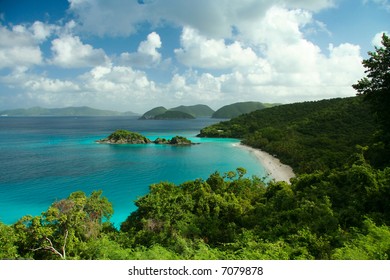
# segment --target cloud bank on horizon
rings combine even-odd
[[[380,35],[390,29],[390,2],[386,0],[339,1],[335,0],[215,0],[183,1],[171,0],[140,0],[136,1],[118,0],[64,0],[63,5],[45,10],[45,6],[41,6],[32,14],[37,16],[33,18],[15,1],[5,0],[0,6],[0,110],[5,109],[36,106],[51,107],[80,106],[85,105],[103,109],[141,112],[160,105],[171,107],[182,105],[207,104],[215,108],[238,101],[255,101],[285,103],[356,95],[351,85],[365,75],[361,62],[367,51],[380,44]]]

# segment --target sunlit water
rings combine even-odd
[[[139,197],[147,193],[149,185],[163,181],[173,182],[177,184],[199,178],[207,179],[210,174],[217,171],[222,174],[241,166],[247,169],[247,176],[255,175],[259,177],[265,176],[265,170],[251,153],[234,145],[238,139],[221,139],[197,138],[200,129],[219,120],[210,119],[180,120],[174,121],[155,120],[142,121],[132,117],[0,117],[0,221],[11,225],[24,215],[38,215],[49,207],[52,202],[66,197],[72,192],[81,190],[89,194],[94,190],[103,190],[103,194],[113,203],[115,213],[111,220],[118,227],[135,208],[134,201]],[[150,144],[146,145],[118,145],[98,144],[94,141],[103,138],[118,128],[139,132],[152,140],[158,137],[170,138],[176,135],[184,136],[199,144],[188,147]]]

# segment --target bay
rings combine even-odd
[[[196,137],[201,128],[220,121],[215,119],[205,118],[190,120],[139,120],[134,117],[0,117],[0,221],[10,225],[25,215],[38,215],[49,207],[53,202],[67,197],[71,192],[82,190],[88,195],[94,190],[103,190],[103,194],[113,203],[115,213],[111,220],[117,228],[136,207],[133,201],[147,193],[151,184],[167,181],[177,184],[200,178],[207,179],[209,175],[217,171],[222,174],[240,167],[246,168],[248,176],[264,177],[266,172],[252,153],[235,146],[240,141],[236,139],[216,139]],[[170,138],[177,135],[183,136],[198,144],[188,147],[164,145],[111,145],[94,143],[97,140],[105,137],[117,129],[125,129],[140,133],[153,140],[159,137]]]

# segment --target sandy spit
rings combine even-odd
[[[268,173],[268,176],[272,178],[276,181],[284,181],[289,183],[291,178],[295,177],[295,175],[292,168],[289,166],[281,163],[279,159],[261,150],[257,149],[244,145],[240,143],[235,146],[245,149],[254,154],[256,158],[260,161],[262,166],[265,168]]]

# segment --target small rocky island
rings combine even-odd
[[[108,144],[148,144],[152,143],[157,144],[180,145],[193,145],[192,141],[184,137],[180,136],[176,136],[171,139],[159,138],[153,141],[142,135],[138,133],[126,130],[120,129],[111,134],[106,138],[96,141],[97,143]]]

